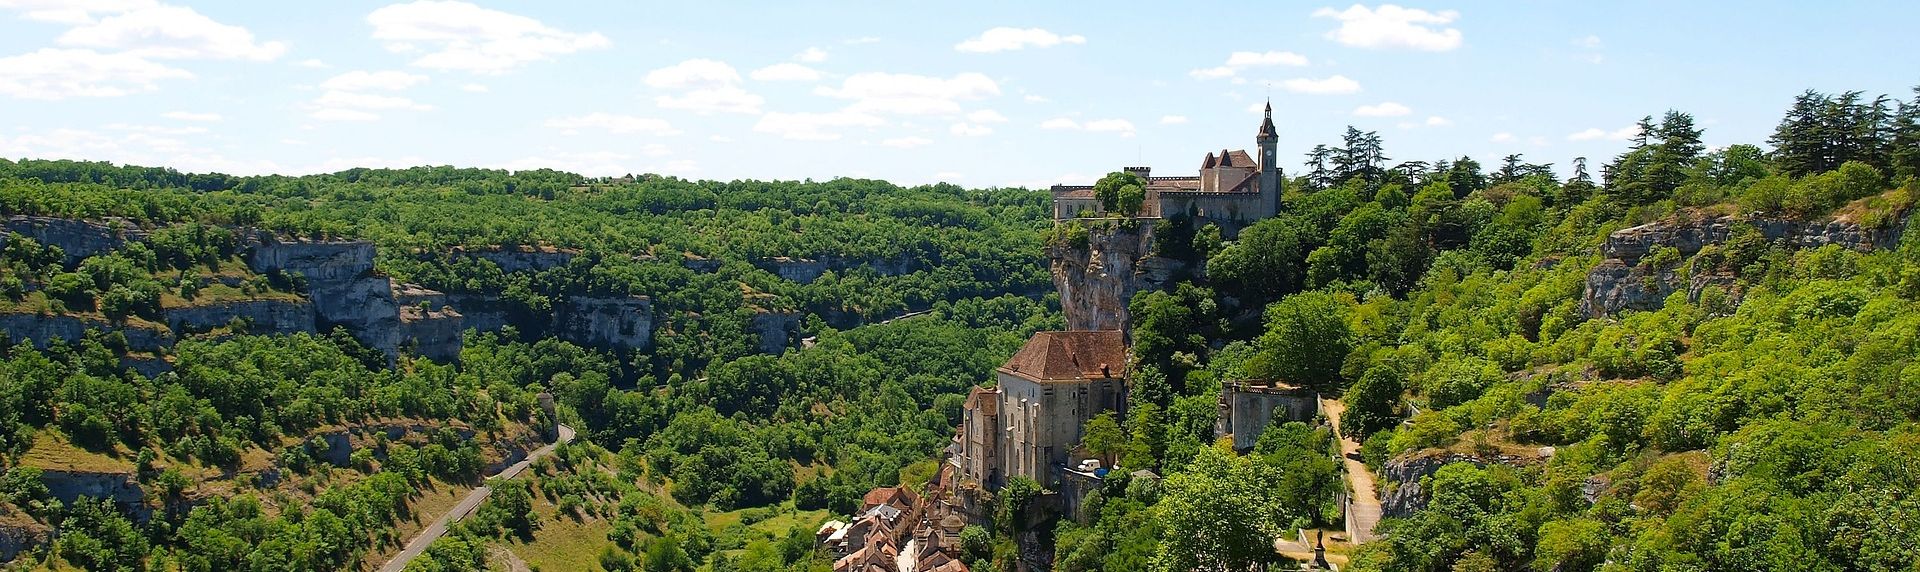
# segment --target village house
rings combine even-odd
[[[1027,477],[1051,489],[1060,482],[1060,472],[1069,466],[1069,453],[1080,443],[1083,424],[1098,414],[1110,411],[1125,414],[1127,351],[1121,330],[1038,332],[996,372],[997,387],[973,389],[963,408],[962,430],[949,461],[960,470],[962,477],[994,491],[1012,477]]]

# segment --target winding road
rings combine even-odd
[[[390,559],[380,568],[380,572],[402,572],[410,561],[419,556],[436,540],[445,535],[450,524],[470,514],[489,496],[492,490],[490,486],[483,485],[474,489],[452,508],[410,539],[403,550]],[[551,454],[558,445],[570,442],[575,436],[575,430],[565,425],[558,425],[558,440],[534,451],[521,461],[488,478],[488,482],[515,478],[539,459]]]

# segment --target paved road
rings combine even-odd
[[[1361,460],[1359,443],[1350,437],[1341,435],[1342,455],[1351,490],[1346,518],[1349,537],[1355,545],[1375,539],[1374,529],[1381,517],[1382,511],[1373,474]],[[1322,408],[1335,428],[1339,428],[1341,415],[1344,411],[1344,404],[1336,400],[1322,399]]]
[[[419,556],[436,540],[445,535],[450,524],[470,514],[491,494],[491,487],[484,485],[474,489],[451,509],[409,540],[405,548],[380,568],[380,572],[402,572],[410,561]],[[488,481],[510,479],[514,478],[527,469],[537,460],[551,454],[557,445],[569,442],[575,437],[574,429],[561,424],[558,428],[558,439],[556,443],[547,445],[535,450],[520,462],[510,466],[493,476],[488,477]]]

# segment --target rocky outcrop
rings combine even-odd
[[[606,297],[572,296],[556,306],[553,328],[554,334],[562,339],[589,346],[623,349],[642,349],[650,346],[652,327],[652,308],[650,299],[644,296]]]
[[[547,247],[519,246],[515,247],[494,246],[481,248],[471,248],[455,247],[451,253],[455,256],[465,256],[490,261],[503,271],[509,273],[533,271],[537,272],[567,265],[580,253],[576,250]]]
[[[81,498],[106,499],[112,500],[124,510],[129,511],[138,521],[144,521],[151,513],[143,504],[144,494],[131,472],[96,472],[59,469],[42,469],[42,480],[53,497],[68,505]]]
[[[810,283],[820,278],[828,269],[827,263],[821,260],[809,259],[796,259],[782,256],[769,259],[761,264],[762,268],[774,273],[786,280],[801,283]]]
[[[754,316],[751,326],[759,341],[758,348],[761,353],[772,354],[783,353],[799,330],[801,314],[795,312],[781,311],[762,311]]]
[[[1724,244],[1742,227],[1751,228],[1762,240],[1779,243],[1791,248],[1815,248],[1831,244],[1862,251],[1897,247],[1911,210],[1881,228],[1868,228],[1846,220],[1798,221],[1772,218],[1726,215],[1699,217],[1645,224],[1611,233],[1599,249],[1606,258],[1589,273],[1579,310],[1588,317],[1606,315],[1629,309],[1650,310],[1659,308],[1672,293],[1686,291],[1690,300],[1697,301],[1708,288],[1721,288],[1737,299],[1739,292],[1736,275],[1720,272],[1685,273],[1678,260],[1654,261],[1646,257],[1658,247],[1673,248],[1684,260],[1710,246]]]
[[[238,323],[245,324],[240,333],[257,334],[287,334],[316,332],[313,304],[303,299],[262,299],[221,302],[164,310],[164,317],[169,327],[178,335],[202,332]]]
[[[23,513],[0,507],[0,564],[11,562],[22,553],[51,543],[51,527],[34,520]]]
[[[4,331],[9,344],[16,344],[24,340],[31,340],[35,347],[43,349],[55,339],[74,344],[83,339],[88,331],[107,332],[119,332],[126,338],[128,350],[149,352],[173,345],[174,337],[170,332],[161,329],[114,323],[106,321],[69,315],[44,315],[24,313],[0,314],[0,331]]]
[[[119,248],[129,241],[143,240],[147,234],[130,221],[123,219],[109,219],[103,222],[34,216],[12,215],[4,221],[4,231],[0,231],[0,244],[4,244],[8,234],[16,233],[46,245],[58,246],[63,250],[66,264],[71,265],[82,259]]]
[[[1070,330],[1107,330],[1123,328],[1127,321],[1127,305],[1136,293],[1163,288],[1183,273],[1195,271],[1182,261],[1159,256],[1155,253],[1152,230],[1153,222],[1142,220],[1132,230],[1117,225],[1090,229],[1086,245],[1054,244],[1047,248],[1054,285],[1059,294]]]
[[[390,278],[375,272],[373,267],[374,245],[363,241],[338,241],[284,242],[269,236],[257,238],[247,254],[248,265],[257,273],[282,272],[304,276],[319,326],[323,329],[336,325],[344,326],[360,341],[391,356],[396,353],[400,341],[399,314]]]
[[[415,355],[444,363],[457,361],[464,343],[464,316],[448,306],[429,306],[425,308],[417,304],[399,306],[400,335],[403,345],[410,348]]]
[[[1423,481],[1444,466],[1455,463],[1469,463],[1481,468],[1497,464],[1515,466],[1525,466],[1539,462],[1541,458],[1526,458],[1501,455],[1488,457],[1437,450],[1429,450],[1401,456],[1384,463],[1378,476],[1395,484],[1382,497],[1382,516],[1396,518],[1405,517],[1425,508],[1430,498]]]
[[[828,271],[843,272],[858,269],[868,270],[879,276],[897,276],[910,273],[918,269],[919,265],[913,257],[903,255],[892,258],[861,259],[833,256],[825,256],[817,259],[781,257],[774,257],[761,262],[757,266],[790,281],[801,283],[810,283],[816,281]]]

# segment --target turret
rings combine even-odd
[[[1273,123],[1271,101],[1265,105],[1264,118],[1256,137],[1256,141],[1259,149],[1259,190],[1262,202],[1261,208],[1264,212],[1259,214],[1262,218],[1278,213],[1281,177],[1277,162],[1277,131]]]

